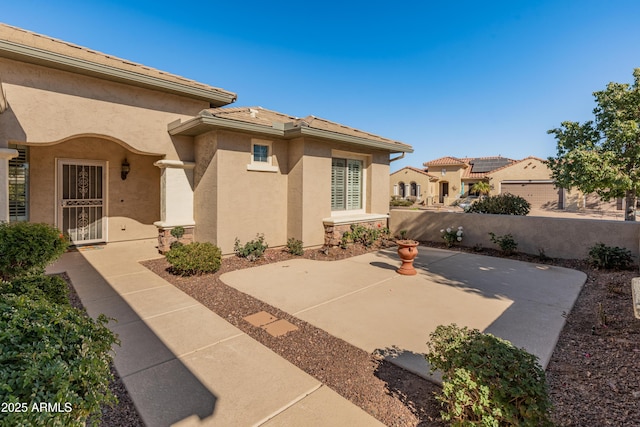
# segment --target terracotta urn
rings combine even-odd
[[[402,262],[401,266],[396,272],[403,275],[415,275],[418,273],[413,266],[413,262],[418,253],[417,247],[419,244],[419,242],[412,240],[399,240],[396,242],[398,245],[398,254]]]

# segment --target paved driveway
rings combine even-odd
[[[585,273],[564,268],[424,247],[420,247],[415,263],[419,273],[415,276],[401,276],[394,271],[400,264],[394,250],[385,250],[344,260],[331,262],[297,259],[224,274],[221,278],[225,283],[298,317],[368,352],[382,351],[391,361],[428,378],[428,367],[424,358],[428,336],[438,325],[452,323],[477,329],[504,338],[538,356],[543,367],[547,365],[565,321],[565,315],[570,311],[586,279]]]

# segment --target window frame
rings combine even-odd
[[[250,162],[247,166],[247,170],[251,171],[270,172],[278,172],[278,166],[273,164],[273,153],[272,149],[273,141],[268,140],[252,139],[251,141],[250,158]],[[266,161],[255,160],[255,156],[254,154],[256,146],[267,146],[267,157]]]
[[[331,163],[331,170],[330,175],[333,175],[333,159],[342,159],[347,160],[344,167],[348,170],[348,160],[360,161],[361,165],[360,200],[360,208],[356,209],[347,209],[347,199],[348,195],[345,195],[345,208],[343,209],[335,210],[331,202],[331,198],[333,198],[333,183],[331,183],[331,196],[330,200],[331,212],[331,217],[366,213],[367,199],[367,192],[368,188],[367,184],[368,178],[368,170],[371,160],[371,155],[367,155],[344,151],[336,150],[332,150]]]
[[[13,159],[9,159],[7,166],[8,184],[9,222],[18,222],[29,221],[30,213],[29,204],[30,206],[30,178],[29,161],[30,151],[28,145],[9,144],[9,148],[24,152],[24,156],[20,155]],[[12,207],[12,202],[17,203],[21,201],[18,199],[12,200],[12,195],[17,196],[21,196],[24,200],[24,215],[19,216],[11,214]],[[22,178],[24,182],[21,184],[17,183],[19,178],[17,174],[13,173],[18,167],[24,170]],[[17,191],[18,185],[22,185],[23,191],[19,193]],[[24,159],[19,166],[18,164],[23,157]]]

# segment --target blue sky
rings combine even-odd
[[[565,120],[582,121],[592,119],[593,91],[604,89],[608,81],[632,82],[632,69],[640,66],[640,4],[637,0],[525,1],[329,1],[320,2],[250,1],[167,2],[159,1],[40,1],[22,0],[3,4],[0,21],[137,62],[238,93],[237,106],[260,106],[300,117],[310,114],[413,145],[415,152],[392,164],[392,171],[408,165],[420,167],[423,162],[443,156],[482,156],[501,155],[516,159],[532,155],[544,158],[555,154],[555,140],[545,132]]]

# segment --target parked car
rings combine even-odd
[[[456,201],[455,205],[456,205],[460,207],[466,211],[477,199],[478,201],[478,196],[470,196],[462,198],[461,198]]]

